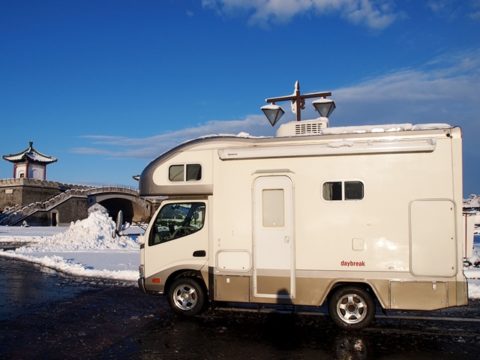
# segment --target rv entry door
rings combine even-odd
[[[286,176],[267,176],[257,178],[254,183],[253,191],[254,265],[253,288],[255,297],[262,297],[285,300],[294,298],[295,294],[294,251],[293,187],[290,178]]]

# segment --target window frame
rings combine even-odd
[[[329,202],[350,201],[360,201],[364,199],[365,197],[365,183],[360,180],[356,179],[354,180],[340,180],[324,181],[321,188],[322,198],[325,201]],[[341,199],[329,199],[325,198],[325,185],[329,184],[333,184],[336,183],[340,183],[341,187]],[[361,197],[359,198],[347,198],[346,195],[347,194],[346,189],[346,184],[348,183],[356,183],[361,184]]]
[[[203,167],[201,163],[178,163],[176,164],[171,164],[168,168],[168,172],[167,176],[169,181],[173,183],[202,181],[203,175]],[[199,168],[199,173],[200,175],[198,179],[188,179],[188,167],[190,167],[191,166],[198,166]],[[182,167],[182,179],[177,180],[173,180],[171,176],[171,172],[173,167]]]

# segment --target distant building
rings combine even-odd
[[[480,195],[471,194],[469,198],[468,199],[464,199],[463,203],[463,207],[464,211],[469,212],[480,212]]]
[[[88,217],[88,208],[97,203],[105,207],[114,219],[121,209],[126,222],[147,222],[156,208],[148,201],[139,197],[138,191],[124,187],[110,186],[103,186],[97,187],[84,185],[68,184],[47,180],[46,166],[57,161],[55,157],[45,155],[37,151],[30,142],[28,148],[16,154],[4,155],[3,159],[14,164],[13,169],[13,179],[0,179],[0,225],[18,225],[26,222],[31,225],[46,225],[55,226]]]
[[[37,151],[33,146],[33,142],[29,142],[28,148],[16,154],[4,155],[2,158],[14,164],[13,171],[13,179],[23,178],[43,180],[46,180],[46,166],[57,161],[55,157],[45,155]]]

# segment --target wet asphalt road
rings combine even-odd
[[[4,320],[8,318],[13,318],[25,313],[30,309],[34,309],[36,305],[40,305],[45,303],[73,297],[93,286],[94,282],[88,282],[83,279],[76,280],[67,278],[50,269],[21,262],[15,261],[0,257],[0,320]]]
[[[171,313],[164,298],[144,295],[135,287],[120,283],[108,283],[96,280],[77,280],[52,272],[42,272],[37,266],[0,258],[0,359],[91,359],[341,359],[480,359],[480,321],[457,320],[461,318],[480,320],[480,301],[472,302],[469,307],[429,313],[406,313],[410,316],[447,317],[443,320],[423,320],[379,318],[375,324],[361,332],[349,333],[337,330],[326,316],[310,316],[290,314],[262,314],[217,310],[193,319],[181,319]],[[399,312],[390,314],[397,316],[403,315]]]

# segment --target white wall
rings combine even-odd
[[[25,177],[27,177],[26,170],[26,164],[17,164],[15,169],[15,173],[14,177],[16,178]],[[23,176],[22,175],[23,173]]]
[[[29,172],[28,177],[34,179],[44,180],[45,176],[45,168],[43,165],[31,164],[29,165],[28,174]]]

